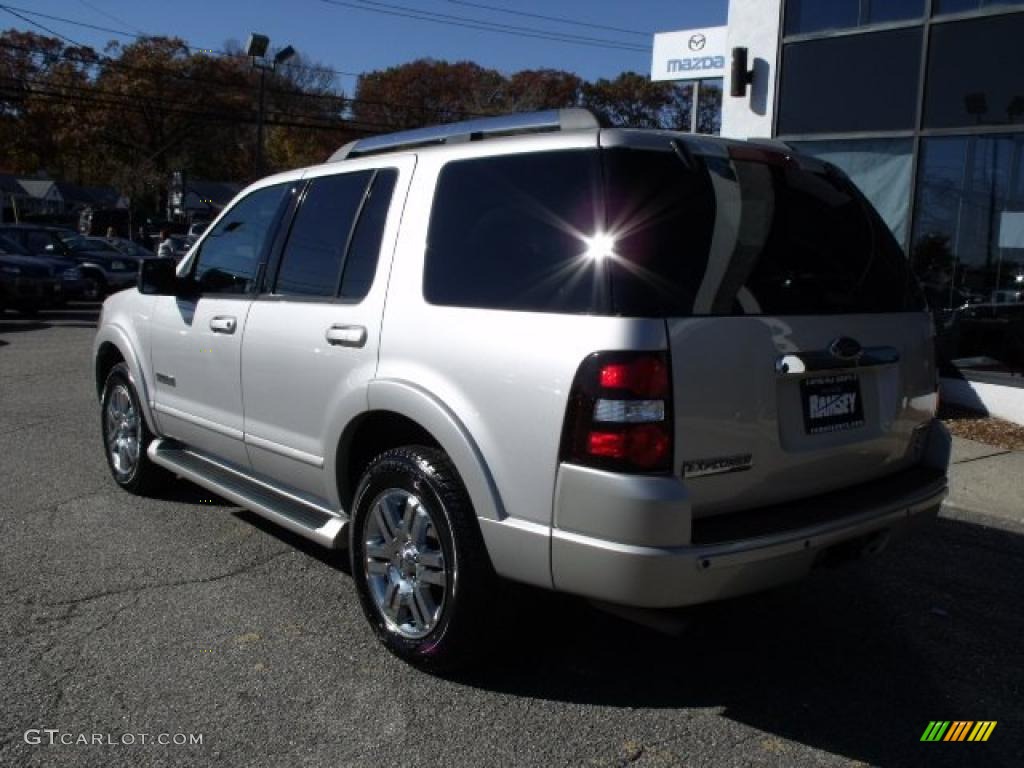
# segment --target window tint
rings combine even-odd
[[[1020,44],[1024,33],[1024,14],[1017,13],[967,21],[937,24],[932,27],[924,116],[925,126],[929,128],[957,127],[984,124],[1019,124],[1024,122],[1024,92],[1020,85],[1020,73],[1024,67],[1024,47]]]
[[[780,155],[739,146],[731,148],[731,159],[709,156],[686,163],[666,152],[604,151],[610,231],[616,234],[611,272],[612,308],[615,313],[631,316],[740,315],[792,315],[896,312],[922,308],[923,304],[902,252],[886,225],[852,184],[836,170],[819,163],[815,170],[805,170]],[[728,224],[715,229],[716,217]]]
[[[340,296],[345,299],[360,300],[369,292],[376,272],[383,233],[392,196],[398,173],[393,169],[384,169],[377,172],[354,233],[344,267]]]
[[[911,138],[871,138],[863,139],[792,142],[788,144],[807,154],[837,166],[849,177],[877,210],[900,243],[905,242],[908,228],[911,187],[913,142]]]
[[[346,248],[353,225],[361,207],[372,171],[328,176],[313,179],[308,186],[293,223],[276,281],[274,292],[280,294],[332,297],[336,295]]]
[[[833,314],[899,312],[924,309],[924,302],[902,250],[884,222],[848,179],[832,167],[816,173],[795,166],[734,159],[733,167],[740,185],[742,201],[741,232],[721,286],[737,285],[734,306],[749,314]],[[718,309],[733,297],[719,290]],[[710,261],[715,262],[717,255],[713,250]]]
[[[428,237],[423,294],[430,303],[502,309],[580,313],[595,311],[602,293],[595,264],[597,260],[585,256],[588,249],[587,239],[597,233],[600,219],[597,152],[576,150],[513,155],[450,162],[440,173]]]
[[[852,28],[877,23],[922,18],[924,9],[924,0],[884,0],[880,2],[864,2],[860,0],[787,0],[785,8],[786,20],[784,32],[788,35],[810,33],[824,30]],[[980,0],[973,0],[976,6]]]
[[[613,238],[615,258],[610,261],[613,313],[631,316],[673,316],[690,314],[706,267],[716,213],[715,197],[708,174],[694,164],[688,169],[683,159],[670,152],[613,149],[602,152],[606,185],[607,231]]]
[[[620,148],[539,154],[452,163],[441,175],[428,244],[424,294],[433,303],[538,311],[589,312],[652,317],[703,315],[795,315],[894,312],[920,310],[924,302],[899,245],[884,222],[854,185],[835,168],[806,158],[806,168],[778,153],[736,145],[727,157],[676,152],[666,140],[665,151]]]
[[[40,254],[45,252],[48,247],[54,250],[54,237],[48,232],[44,230],[33,230],[24,233],[24,244],[27,249],[33,253]]]
[[[20,255],[29,255],[29,252],[16,241],[0,233],[0,253]]]
[[[935,0],[935,14],[943,14],[964,12],[1002,6],[1010,6],[1024,4],[1024,0]]]
[[[920,64],[921,27],[793,43],[784,46],[778,125],[779,135],[833,132],[911,129],[914,125]]]
[[[267,238],[278,216],[290,185],[282,184],[260,189],[248,195],[229,210],[208,235],[199,254],[194,276],[203,293],[246,293],[251,290],[267,245]]]

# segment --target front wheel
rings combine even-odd
[[[364,612],[384,646],[401,658],[424,667],[450,667],[467,660],[473,653],[473,639],[485,622],[486,605],[494,578],[470,500],[449,458],[440,450],[419,445],[390,450],[373,461],[363,476],[356,491],[350,541],[351,570]]]
[[[101,429],[107,464],[114,479],[124,490],[141,495],[150,493],[158,488],[169,476],[166,471],[151,462],[145,451],[154,437],[146,425],[136,390],[131,378],[129,366],[122,362],[113,367],[107,377],[101,400]]]

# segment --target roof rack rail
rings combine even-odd
[[[601,123],[591,111],[583,108],[566,108],[482,118],[374,136],[354,141],[344,145],[330,156],[328,162],[340,161],[345,159],[406,149],[449,143],[480,140],[486,138],[524,134],[601,128]]]

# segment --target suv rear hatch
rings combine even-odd
[[[905,468],[917,461],[924,426],[931,420],[937,403],[932,324],[904,254],[878,214],[842,173],[830,165],[773,148],[613,131],[602,133],[607,225],[616,256],[608,270],[612,314],[664,317],[672,366],[675,458],[673,471],[684,478],[691,493],[695,518],[773,504],[858,484]]]

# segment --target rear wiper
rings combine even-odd
[[[692,171],[696,170],[696,163],[692,153],[685,143],[677,139],[671,139],[670,145],[678,159],[683,163],[687,170]]]

